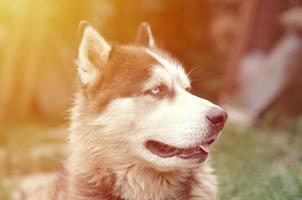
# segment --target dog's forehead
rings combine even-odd
[[[166,80],[170,77],[172,80],[173,81],[177,82],[178,84],[179,85],[184,88],[190,87],[190,80],[185,72],[185,71],[181,64],[176,60],[171,57],[166,53],[156,50],[146,49],[147,53],[157,60],[167,73],[164,73],[169,76],[167,78],[166,76]],[[158,71],[160,70],[154,69],[154,71]]]
[[[140,71],[148,69],[154,65],[159,64],[159,62],[153,57],[149,55],[144,47],[130,46],[114,46],[112,52],[110,56],[111,63],[114,68],[121,70],[125,69],[130,70],[134,73],[138,71]]]
[[[119,76],[123,76],[122,80],[123,79],[131,79],[135,77],[142,77],[146,80],[154,75],[161,76],[163,81],[167,82],[176,81],[180,86],[185,88],[190,86],[190,81],[184,70],[184,69],[180,63],[173,59],[168,55],[159,51],[137,46],[117,46],[113,51],[111,58],[111,66]]]

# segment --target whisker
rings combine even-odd
[[[187,74],[190,78],[191,73],[198,67],[193,67]]]
[[[191,79],[191,82],[196,82],[204,80],[205,79]]]

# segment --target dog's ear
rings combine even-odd
[[[79,45],[78,54],[77,64],[79,76],[82,84],[84,85],[88,85],[93,83],[97,77],[102,76],[103,71],[107,61],[111,48],[111,47],[101,35],[90,25],[86,22],[81,22],[79,27],[81,34],[81,40]]]
[[[144,22],[140,24],[138,32],[136,36],[135,43],[136,45],[140,45],[151,48],[154,47],[155,47],[155,43],[154,39],[152,35],[151,29],[149,24],[145,22]]]

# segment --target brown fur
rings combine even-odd
[[[102,68],[103,72],[101,76],[97,78],[93,85],[83,85],[77,94],[71,116],[70,141],[70,154],[65,164],[65,168],[54,182],[46,188],[41,190],[29,199],[50,200],[60,199],[69,200],[152,200],[216,200],[216,179],[208,162],[199,165],[191,168],[183,169],[174,169],[160,170],[144,160],[134,155],[130,154],[130,148],[126,140],[122,135],[131,133],[136,130],[136,126],[135,122],[131,122],[121,129],[119,126],[110,128],[105,124],[93,124],[93,120],[101,115],[105,115],[109,104],[115,99],[126,97],[136,98],[144,92],[143,87],[144,82],[151,76],[151,70],[153,65],[160,65],[158,61],[144,51],[144,47],[134,46],[122,46],[116,45],[111,49],[106,67]],[[153,101],[149,103],[144,102],[141,112],[149,112],[143,107],[148,107],[149,111],[153,109]],[[98,64],[98,56],[92,54],[94,62]]]
[[[135,95],[137,95],[142,92],[142,85],[144,81],[152,74],[150,69],[153,65],[158,64],[156,60],[148,55],[143,49],[143,48],[127,46],[121,46],[115,45],[111,51],[109,57],[109,62],[105,69],[104,76],[101,80],[96,81],[95,85],[90,88],[84,88],[83,91],[88,97],[89,100],[96,102],[98,102],[98,108],[92,110],[98,113],[110,102],[115,98],[128,97]]]

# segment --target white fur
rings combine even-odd
[[[162,83],[163,83],[170,89],[172,89],[173,85],[173,78],[169,72],[164,68],[161,66],[156,66],[152,67],[154,68],[153,72],[152,77],[145,81],[144,85],[144,89],[147,90],[148,90],[154,87],[158,86]]]
[[[103,37],[99,35],[99,34],[95,29],[90,26],[89,26],[85,28],[82,40],[81,41],[79,48],[78,59],[77,61],[79,76],[83,84],[90,84],[95,81],[95,80],[100,74],[102,72],[100,68],[102,66],[96,66],[96,63],[94,63],[90,59],[90,55],[88,54],[94,53],[95,55],[99,55],[103,62],[106,62],[109,53],[111,49],[110,45],[105,41]]]
[[[148,49],[147,48],[147,53],[149,54],[157,60],[158,62],[162,64],[162,66],[166,68],[170,73],[171,77],[172,77],[184,88],[186,88],[190,86],[190,80],[186,74],[183,67],[182,67],[180,63],[179,63],[175,60],[171,59],[164,55],[152,50]]]
[[[129,127],[132,122],[137,123],[129,130],[122,131],[128,131],[124,138],[128,143],[132,152],[147,161],[159,167],[168,169],[186,166],[189,167],[195,166],[196,163],[181,159],[176,157],[164,158],[155,155],[145,148],[146,141],[150,140],[154,140],[158,141],[181,148],[187,148],[198,145],[202,140],[207,138],[209,133],[208,124],[206,117],[209,110],[217,106],[206,100],[193,95],[184,89],[190,86],[190,82],[181,65],[174,63],[152,52],[150,54],[160,61],[163,66],[153,66],[153,75],[145,82],[144,89],[147,90],[158,85],[163,83],[175,91],[175,97],[172,99],[166,98],[159,100],[149,96],[143,96],[124,98],[119,98],[112,101],[101,116],[94,120],[93,124],[104,124],[108,127],[116,129],[107,132],[115,132],[123,127]]]
[[[148,43],[148,45],[150,48],[155,47],[155,43],[154,39],[152,35],[151,29],[148,25],[146,28],[149,40]]]

